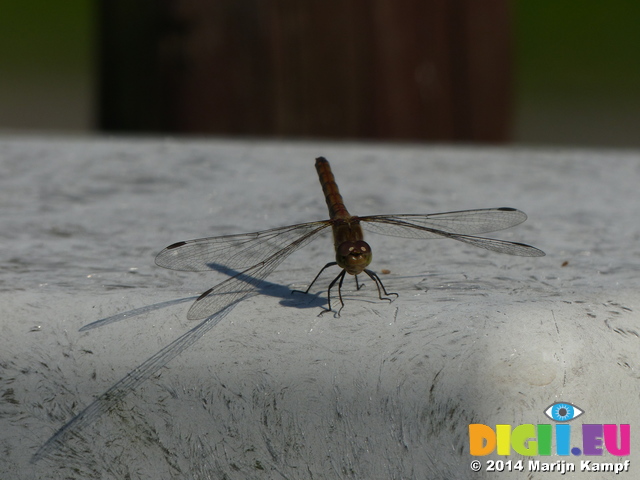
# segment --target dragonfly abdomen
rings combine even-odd
[[[336,183],[328,161],[323,157],[318,157],[315,164],[328,208],[331,219],[342,218],[350,218],[351,216],[344,205],[343,200]]]

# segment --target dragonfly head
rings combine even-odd
[[[360,274],[371,262],[372,258],[372,252],[370,246],[365,242],[361,240],[356,241],[344,241],[336,248],[336,261],[338,265],[346,270],[349,274],[356,275]]]

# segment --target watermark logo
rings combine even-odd
[[[510,455],[514,452],[524,456],[549,456],[553,454],[561,456],[574,456],[587,455],[600,456],[606,453],[615,456],[630,456],[630,424],[591,424],[573,425],[575,429],[568,423],[584,414],[583,410],[570,403],[561,402],[550,405],[543,413],[558,424],[553,425],[549,424],[525,424],[514,426],[507,424],[495,425],[495,428],[482,424],[469,424],[469,451],[472,456],[484,456],[495,452],[499,455]],[[582,435],[577,445],[572,446],[572,436],[577,428]]]
[[[557,402],[546,408],[543,413],[556,424],[525,424],[514,426],[507,424],[499,424],[493,427],[483,424],[469,424],[469,451],[472,456],[481,457],[495,453],[502,456],[508,456],[514,453],[527,457],[541,456],[543,459],[513,460],[472,460],[470,465],[471,471],[504,472],[554,472],[562,474],[578,471],[585,472],[612,472],[616,474],[630,471],[630,459],[623,462],[597,461],[590,459],[581,459],[579,463],[569,462],[567,457],[590,456],[601,457],[606,454],[618,457],[630,456],[631,435],[629,424],[583,424],[569,423],[586,413],[574,404],[566,402]],[[545,461],[543,457],[553,455],[561,456],[557,461]]]

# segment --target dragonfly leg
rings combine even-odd
[[[305,291],[299,290],[292,290],[292,293],[301,293],[308,294],[308,293],[313,285],[317,280],[325,269],[332,266],[337,265],[337,262],[329,262],[320,270],[308,287]]]
[[[353,276],[355,277],[356,289],[359,291],[364,285],[365,284],[360,284],[358,280],[358,276],[356,275]]]
[[[338,293],[341,306],[337,312],[337,316],[339,317],[341,311],[344,306],[343,297],[342,299],[341,291],[344,278],[345,278],[346,270],[343,270],[342,274],[340,276],[340,280],[338,286]]]
[[[379,293],[379,297],[381,300],[385,299],[390,301],[394,301],[390,298],[387,298],[391,295],[399,296],[396,292],[387,292],[385,287],[378,275],[374,272],[370,270],[366,269],[364,271],[375,283],[377,287]],[[382,293],[383,292],[388,297],[382,297]]]
[[[338,286],[338,293],[341,306],[336,315],[339,316],[340,312],[344,306],[344,304],[341,293],[341,289],[346,272],[347,271],[343,269],[338,276],[336,276],[329,286],[327,291],[328,301],[328,308],[322,311],[319,316],[329,311],[333,311],[331,307],[331,299],[330,294],[331,290],[335,284],[339,281]]]

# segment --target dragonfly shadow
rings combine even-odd
[[[283,285],[263,280],[257,288],[255,293],[282,299],[280,304],[286,307],[290,307],[302,309],[323,307],[327,301],[314,294],[300,295],[294,295],[291,289]],[[185,297],[144,306],[97,320],[84,326],[79,329],[80,332],[88,331],[96,328],[100,328],[120,321],[172,306],[196,300],[198,296]],[[249,283],[256,283],[254,278],[220,264],[211,263],[208,264],[211,269],[232,277],[237,276],[238,279]]]
[[[256,294],[268,296],[281,299],[280,303],[282,306],[303,309],[323,307],[327,300],[313,294],[296,294],[287,286],[264,280],[261,280],[256,288]],[[256,278],[245,274],[221,264],[211,262],[206,264],[213,270],[253,285],[256,285]]]
[[[79,431],[109,411],[132,391],[150,378],[170,361],[187,349],[218,324],[239,303],[250,296],[261,294],[282,298],[282,304],[302,308],[309,308],[319,301],[318,297],[312,297],[312,302],[304,302],[298,299],[292,299],[291,291],[286,287],[271,282],[261,281],[250,275],[243,274],[217,264],[212,263],[209,268],[230,275],[235,280],[249,283],[253,288],[246,290],[238,289],[239,296],[233,296],[234,292],[224,291],[225,295],[232,294],[230,301],[219,304],[217,310],[199,322],[192,328],[149,358],[118,381],[64,425],[45,442],[31,458],[31,463],[35,463],[41,459],[49,456],[56,450],[64,446],[70,437],[77,435]],[[86,331],[167,307],[194,300],[200,297],[186,297],[145,306],[98,320],[82,327],[80,331]]]
[[[102,327],[125,319],[145,314],[157,310],[190,301],[195,301],[199,296],[191,296],[189,297],[181,298],[149,305],[124,312],[95,321],[84,326],[79,329],[80,332]]]

